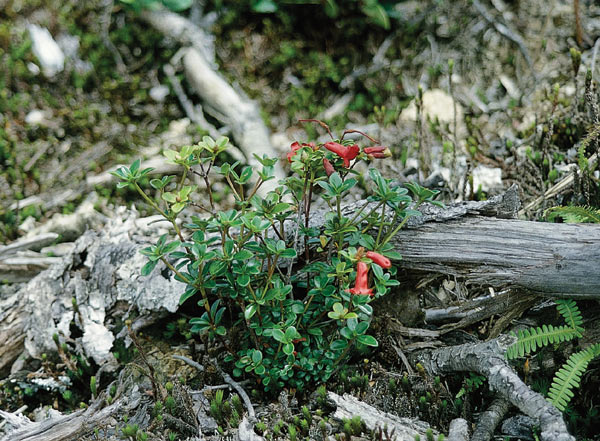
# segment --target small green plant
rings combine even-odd
[[[229,352],[225,360],[234,362],[234,376],[251,375],[258,377],[266,390],[278,390],[285,386],[301,389],[310,384],[326,381],[351,354],[351,350],[378,346],[377,340],[368,333],[373,310],[369,303],[399,284],[393,277],[396,273],[390,259],[400,259],[390,242],[422,202],[434,202],[435,192],[414,184],[396,185],[373,168],[368,171],[373,192],[359,209],[348,215],[341,209],[345,197],[359,182],[350,163],[361,160],[369,162],[389,156],[389,150],[381,146],[361,147],[344,139],[345,132],[340,138],[322,144],[294,142],[287,157],[294,174],[265,195],[259,196],[261,186],[272,179],[275,159],[255,157],[262,166],[255,170],[251,166],[239,167],[239,162],[216,165],[217,158],[227,149],[229,139],[204,137],[200,144],[163,152],[169,163],[182,166],[182,177],[176,184],[171,175],[149,181],[157,197],[148,196],[138,182],[152,170],[141,169],[139,160],[114,172],[121,181],[116,185],[133,187],[149,205],[171,223],[175,238],[170,241],[164,234],[156,244],[140,251],[150,260],[141,270],[146,276],[161,262],[175,274],[175,278],[187,285],[179,303],[199,296],[198,304],[204,311],[202,316],[190,319],[191,331],[210,340],[223,340]],[[218,211],[214,201],[211,171],[216,171],[227,184],[236,201],[234,210]],[[233,325],[241,332],[234,349],[222,338],[228,333],[224,321],[226,307],[237,320]],[[203,178],[209,206],[193,201],[196,185],[186,185],[186,178],[193,174]],[[315,196],[321,198],[327,208],[322,229],[309,224]],[[180,227],[177,221],[184,208],[199,208],[205,216],[191,215],[191,221]],[[316,121],[322,126],[333,136],[324,122]]]
[[[521,330],[514,334],[518,338],[517,342],[507,349],[507,358],[512,359],[535,352],[537,349],[548,345],[582,337],[584,331],[581,313],[575,301],[571,299],[556,299],[557,310],[565,321],[566,325],[555,327],[548,325],[528,330]],[[591,360],[600,355],[600,343],[595,343],[586,348],[573,354],[569,358],[556,373],[548,391],[548,400],[561,411],[565,411],[568,404],[574,395],[572,391],[580,386],[581,377]]]

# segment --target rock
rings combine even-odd
[[[38,109],[34,109],[27,114],[25,118],[25,122],[28,124],[32,125],[47,126],[47,122],[46,113],[43,111]]]
[[[38,227],[30,230],[27,235],[28,238],[39,234],[52,232],[60,235],[63,241],[71,241],[81,236],[86,229],[91,227],[100,225],[102,222],[102,215],[94,209],[94,204],[97,199],[97,195],[93,192],[77,209],[73,214],[55,214],[49,221]]]
[[[502,179],[502,170],[499,168],[491,168],[483,165],[479,165],[472,170],[474,192],[476,192],[480,190],[487,193],[502,190],[503,186]]]
[[[48,30],[37,25],[33,24],[27,25],[32,43],[32,50],[39,62],[45,76],[49,78],[64,70],[65,55]]]
[[[169,87],[165,85],[159,85],[151,88],[149,92],[150,97],[157,102],[163,102],[169,94]]]
[[[433,89],[423,92],[423,108],[422,110],[424,119],[438,120],[442,123],[450,124],[451,131],[454,119],[454,99],[441,89]],[[400,120],[407,121],[417,121],[417,108],[414,100],[403,110],[400,116]],[[462,133],[464,126],[464,113],[461,105],[456,102],[457,126],[457,132]]]

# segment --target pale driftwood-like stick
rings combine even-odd
[[[496,428],[508,411],[510,404],[508,401],[502,398],[497,398],[492,403],[489,408],[480,415],[479,420],[473,434],[471,441],[488,441],[492,439]]]
[[[359,415],[368,429],[373,431],[381,429],[393,434],[396,441],[414,441],[416,435],[424,439],[426,433],[430,428],[429,423],[414,419],[396,416],[379,410],[359,400],[355,397],[349,394],[345,394],[341,396],[332,392],[328,392],[327,397],[330,402],[335,405],[336,409],[332,417],[339,422]],[[432,433],[437,440],[439,433],[432,429]]]
[[[238,382],[232,379],[230,375],[223,371],[218,364],[217,360],[213,358],[213,363],[226,383],[228,383],[239,394],[245,405],[248,411],[248,419],[251,424],[254,424],[256,417],[255,411],[253,406],[249,397],[245,391]]]
[[[20,428],[7,434],[0,441],[64,441],[68,440],[79,439],[93,427],[104,422],[112,415],[118,412],[126,401],[126,397],[121,397],[109,406],[102,408],[106,398],[105,393],[102,393],[86,410],[79,410],[67,415],[50,418],[40,422],[34,422],[22,420]],[[7,413],[0,410],[0,417],[7,417]]]
[[[231,128],[235,141],[246,156],[249,164],[255,167],[261,167],[253,155],[275,157],[279,156],[271,143],[268,129],[262,119],[257,104],[239,93],[217,72],[207,47],[206,40],[212,41],[208,35],[188,20],[172,12],[162,9],[153,11],[147,10],[143,11],[141,15],[144,20],[164,35],[173,38],[189,47],[182,59],[187,79],[191,85],[208,107],[214,110],[221,120]],[[279,180],[286,176],[280,163],[276,163],[275,168],[275,175]],[[276,184],[276,180],[271,180],[264,185],[263,192]]]
[[[516,337],[504,335],[496,339],[481,343],[462,345],[422,351],[418,354],[417,358],[432,375],[437,375],[455,372],[475,372],[487,378],[491,389],[504,399],[538,422],[541,428],[541,441],[575,441],[574,437],[569,434],[561,412],[553,406],[540,394],[533,391],[525,384],[508,364],[504,356],[506,349],[515,342]]]

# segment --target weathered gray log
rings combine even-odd
[[[454,276],[464,280],[468,284],[490,286],[497,288],[511,287],[525,289],[544,296],[600,299],[600,270],[600,225],[588,224],[558,224],[478,217],[466,217],[440,223],[430,222],[400,231],[393,241],[397,251],[401,253],[404,259],[398,264],[407,271],[419,271]]]
[[[496,339],[485,342],[473,344],[466,344],[438,349],[421,351],[416,357],[430,374],[435,375],[447,374],[454,372],[475,372],[487,378],[491,389],[504,399],[538,422],[541,429],[541,441],[575,441],[574,437],[569,434],[561,412],[553,406],[540,394],[531,390],[519,377],[510,366],[504,356],[506,349],[516,341],[516,337],[504,335]]]

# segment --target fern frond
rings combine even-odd
[[[573,329],[576,329],[581,334],[577,337],[581,337],[584,330],[583,326],[583,318],[579,309],[575,301],[571,299],[559,299],[555,301],[557,306],[557,311],[562,315],[565,320],[566,324]]]
[[[559,411],[564,411],[571,399],[574,395],[572,389],[579,387],[582,375],[585,371],[590,361],[594,358],[600,355],[600,343],[596,343],[586,349],[573,354],[569,358],[565,364],[556,373],[548,393],[548,399]]]
[[[519,330],[515,335],[514,331],[512,334],[518,338],[517,342],[510,346],[507,350],[506,355],[508,359],[513,359],[534,352],[539,348],[552,344],[567,341],[580,336],[579,329],[574,329],[568,326],[562,326],[544,325],[541,327]]]
[[[600,223],[600,211],[591,207],[575,206],[558,206],[546,210],[545,215],[546,219],[551,222],[558,218],[562,218],[567,223]]]

